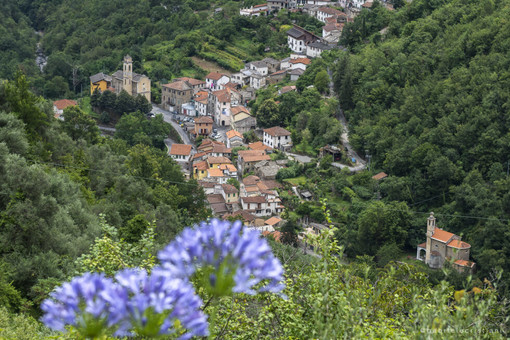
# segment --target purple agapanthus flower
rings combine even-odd
[[[114,326],[115,320],[110,319],[110,305],[107,300],[110,299],[115,292],[115,285],[113,281],[102,274],[92,273],[85,273],[85,274],[70,281],[65,283],[50,294],[50,298],[44,301],[41,306],[44,313],[42,320],[45,325],[52,329],[60,331],[64,331],[66,325],[74,326],[83,336],[88,337],[97,336],[110,327]]]
[[[179,339],[188,339],[194,336],[208,336],[208,323],[205,315],[200,309],[202,301],[195,293],[193,287],[187,282],[171,276],[169,272],[159,267],[154,267],[150,275],[144,270],[138,269],[127,269],[118,273],[115,277],[118,284],[125,291],[121,301],[109,301],[114,308],[113,317],[118,320],[119,327],[115,335],[119,336],[132,335],[133,330],[139,335],[153,337],[158,335],[175,333],[174,323],[177,319],[181,327],[187,331]]]
[[[265,285],[260,286],[257,291],[269,291],[277,293],[283,290],[284,286],[281,282],[283,278],[283,268],[279,261],[273,254],[265,239],[261,239],[259,231],[243,229],[240,220],[233,223],[213,219],[208,223],[204,222],[193,228],[187,228],[158,255],[163,267],[169,271],[172,276],[189,279],[196,273],[206,277],[213,293],[219,295],[227,295],[233,292],[238,293],[256,294],[255,286],[264,281]]]

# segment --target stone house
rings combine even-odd
[[[120,94],[123,89],[130,95],[134,97],[141,95],[145,97],[151,103],[151,81],[146,75],[134,73],[132,69],[133,65],[132,59],[129,55],[125,55],[123,62],[123,70],[119,70],[114,73],[111,78],[112,83],[111,84],[114,89],[115,89],[115,93]]]
[[[469,260],[471,245],[462,241],[460,236],[454,234],[441,229],[436,226],[436,220],[432,212],[427,220],[427,225],[426,242],[417,246],[417,259],[426,263],[429,267],[438,269],[443,267],[445,261],[450,261],[453,268],[460,272],[473,273],[475,267],[475,263]]]
[[[342,17],[346,16],[346,14],[340,11],[333,8],[327,7],[320,7],[316,13],[316,18],[320,21],[324,23],[326,23],[326,18],[334,17],[334,18],[338,17]]]
[[[245,106],[239,105],[231,108],[231,127],[235,130],[242,134],[256,128],[256,118],[250,115],[249,111]]]
[[[311,63],[311,60],[308,58],[299,58],[295,59],[291,59],[290,62],[290,69],[293,70],[299,68],[303,70],[306,70],[307,66]]]
[[[312,42],[307,46],[306,55],[311,58],[321,57],[320,56],[323,51],[324,51],[333,49],[334,48],[321,42]]]
[[[295,68],[297,69],[294,69],[289,72],[288,72],[290,76],[290,80],[293,81],[297,81],[299,78],[304,72],[304,70],[300,68]]]
[[[279,149],[285,151],[291,148],[292,146],[291,133],[287,130],[283,128],[277,126],[263,130],[263,143],[268,146],[274,149]]]
[[[287,74],[287,70],[282,70],[269,74],[266,78],[266,83],[269,84],[274,84],[284,80]]]
[[[193,86],[186,81],[178,80],[171,83],[162,85],[162,104],[164,108],[173,112],[181,112],[182,106],[183,104],[188,103],[193,99]]]
[[[209,103],[212,107],[213,116],[215,121],[218,126],[231,126],[231,107],[239,104],[240,100],[240,94],[236,91],[226,88],[225,89],[211,92],[209,99]]]
[[[270,156],[263,151],[253,150],[243,150],[238,152],[238,161],[237,163],[239,172],[243,175],[248,172],[254,171],[255,164],[261,161],[266,160],[270,160]]]
[[[176,78],[172,81],[183,81],[187,82],[188,85],[192,87],[194,95],[201,91],[206,89],[206,83],[205,81],[192,78],[188,77],[179,77],[181,78]]]
[[[200,136],[207,136],[212,132],[213,124],[213,120],[211,117],[207,116],[200,116],[200,117],[194,119],[195,127],[195,133]]]
[[[220,90],[224,88],[223,85],[229,82],[230,80],[229,76],[216,72],[210,72],[206,77],[206,88],[211,90],[214,91]]]
[[[316,41],[320,41],[320,37],[319,37],[312,33],[294,24],[294,27],[287,31],[288,41],[288,45],[290,49],[294,52],[302,54],[306,52],[306,46],[310,43]]]
[[[280,66],[280,61],[277,60],[273,58],[267,57],[269,58],[265,58],[261,61],[263,62],[267,65],[268,69],[268,74],[273,73],[278,71]]]
[[[239,132],[235,130],[230,130],[226,132],[227,143],[227,147],[232,148],[244,145],[243,140],[243,135]]]
[[[63,112],[65,108],[72,106],[78,106],[78,104],[75,100],[61,99],[63,100],[58,100],[53,102],[53,105],[54,117],[63,120]]]

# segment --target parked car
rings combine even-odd
[[[212,130],[214,134],[217,134],[218,132],[219,131],[215,128]]]

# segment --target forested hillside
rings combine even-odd
[[[275,20],[264,17],[249,19],[239,15],[239,8],[256,4],[262,1],[233,1],[223,0],[215,2],[206,1],[144,0],[115,0],[107,2],[96,0],[80,2],[69,0],[37,1],[19,1],[19,6],[11,5],[13,12],[20,17],[22,28],[36,30],[41,33],[41,46],[49,61],[41,74],[34,66],[27,71],[35,92],[49,98],[74,97],[86,91],[89,85],[89,76],[100,72],[111,73],[121,68],[123,55],[130,54],[133,58],[133,70],[138,73],[145,73],[151,78],[154,85],[153,100],[158,98],[158,82],[165,83],[178,76],[188,76],[202,78],[209,72],[202,67],[202,60],[212,62],[215,67],[230,71],[237,71],[244,66],[244,62],[256,60],[265,56],[282,57],[286,51],[286,31],[290,28],[291,20],[311,30],[320,31],[322,23],[307,15],[283,11]],[[10,56],[4,78],[12,78],[18,64],[30,56]],[[17,41],[34,56],[36,40],[35,35]],[[16,28],[15,32],[24,32]]]
[[[388,21],[385,13],[374,11],[358,18],[346,31],[343,38],[353,53],[344,53],[336,64],[335,87],[351,128],[351,142],[359,151],[372,155],[372,166],[391,175],[379,187],[384,200],[399,200],[413,206],[413,210],[424,212],[433,211],[440,216],[442,225],[461,236],[472,245],[472,255],[479,267],[480,278],[486,276],[494,269],[504,269],[508,283],[509,263],[510,180],[508,173],[510,146],[510,2],[506,0],[498,1],[454,1],[446,2],[416,1],[396,13]],[[352,33],[361,25],[361,20],[366,20],[364,35],[358,36]],[[386,34],[378,32],[387,25]]]
[[[142,142],[132,147],[123,138],[131,137],[127,131],[118,139],[101,138],[95,122],[77,107],[65,109],[65,123],[53,118],[52,105],[29,91],[29,86],[24,76],[19,73],[15,81],[0,83],[0,252],[0,292],[0,300],[14,311],[29,308],[32,302],[36,310],[41,298],[45,297],[54,286],[81,268],[78,257],[89,252],[94,241],[98,242],[103,237],[117,241],[122,240],[120,248],[108,248],[102,241],[100,248],[110,253],[106,266],[114,265],[113,257],[118,256],[123,266],[129,265],[123,257],[137,252],[138,242],[143,242],[143,251],[149,253],[166,242],[185,226],[207,217],[202,189],[194,181],[185,181],[178,165],[162,151],[151,146],[151,139],[145,135],[146,145]],[[113,227],[116,232],[101,226],[106,224]],[[16,291],[12,293],[7,289],[11,285]],[[94,266],[85,260],[86,268]]]

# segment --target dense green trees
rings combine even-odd
[[[418,0],[389,15],[381,10],[364,11],[345,31],[344,39],[354,53],[343,53],[335,65],[334,79],[335,88],[350,125],[350,142],[358,150],[372,154],[372,165],[385,171],[391,176],[378,186],[383,199],[405,201],[417,211],[434,211],[440,217],[440,226],[460,235],[472,245],[472,255],[478,266],[481,279],[494,270],[505,269],[504,286],[508,286],[510,266],[499,258],[507,257],[505,250],[509,244],[506,236],[509,226],[507,162],[510,158],[508,109],[510,101],[510,65],[507,57],[510,45],[510,27],[506,19],[510,14],[509,1],[481,3],[473,1],[422,1]],[[420,242],[416,227],[410,227],[409,248]],[[388,29],[381,42],[378,30],[387,25]]]
[[[37,305],[58,282],[65,279],[81,266],[93,264],[74,261],[88,251],[94,239],[99,242],[101,231],[101,222],[97,215],[103,214],[110,228],[121,230],[121,237],[125,239],[121,245],[121,257],[127,253],[144,252],[149,241],[153,250],[164,244],[185,225],[191,224],[207,217],[208,212],[204,206],[204,193],[197,183],[185,181],[178,165],[162,151],[151,145],[161,143],[168,133],[161,117],[149,120],[139,112],[141,132],[131,131],[134,135],[144,133],[149,142],[144,145],[133,143],[133,148],[122,139],[105,139],[100,137],[95,122],[77,106],[65,109],[63,122],[53,118],[52,105],[28,91],[28,84],[20,74],[16,81],[3,83],[0,87],[0,142],[0,244],[1,291],[0,301],[14,311],[29,307],[31,300]],[[109,243],[105,241],[92,250],[104,251]],[[121,131],[127,140],[137,139],[126,130]],[[111,235],[112,242],[119,239]],[[147,220],[155,223],[147,226]]]

